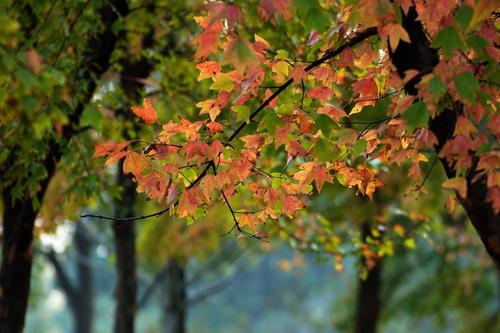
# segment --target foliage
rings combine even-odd
[[[132,173],[137,183],[137,190],[168,207],[158,213],[169,210],[192,221],[201,218],[214,203],[225,202],[233,217],[234,227],[240,234],[258,238],[266,236],[266,222],[280,223],[285,218],[296,218],[309,197],[336,182],[372,200],[376,190],[384,186],[383,174],[394,167],[404,167],[412,185],[406,193],[413,196],[429,193],[427,179],[438,157],[453,166],[455,177],[443,182],[442,188],[456,191],[459,198],[467,198],[467,172],[477,163],[479,175],[487,175],[487,199],[498,214],[500,183],[498,145],[497,82],[495,28],[488,15],[495,6],[491,1],[466,1],[459,6],[452,2],[417,1],[418,19],[424,26],[433,46],[441,49],[439,62],[432,72],[409,70],[400,78],[391,62],[390,55],[400,43],[410,42],[408,33],[401,24],[401,15],[409,13],[411,2],[376,0],[331,2],[313,1],[262,1],[256,6],[254,2],[231,4],[213,2],[205,5],[206,15],[194,17],[201,31],[191,42],[198,48],[195,57],[200,74],[197,80],[210,82],[211,97],[198,103],[199,117],[178,117],[166,123],[158,123],[156,110],[150,100],[132,110],[143,120],[157,130],[156,139],[139,155],[128,142],[103,144],[96,147],[94,156],[105,157],[108,165],[125,157],[126,172]],[[429,127],[429,121],[458,101],[460,108],[452,137],[436,154],[434,148],[438,143],[435,130]],[[404,89],[409,82],[417,82],[417,95],[406,94]],[[451,212],[454,208],[454,196],[449,196],[447,206]]]

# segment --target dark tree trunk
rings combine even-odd
[[[375,333],[377,330],[377,325],[379,316],[381,309],[382,261],[380,258],[372,268],[368,272],[366,279],[360,279],[359,282],[356,307],[355,330],[356,333]],[[364,224],[362,228],[362,236],[364,241],[368,237],[375,238],[371,233],[369,224]]]
[[[93,246],[92,240],[84,226],[80,223],[77,223],[74,239],[77,256],[77,283],[72,283],[70,278],[64,269],[56,254],[52,251],[46,254],[49,261],[54,268],[59,286],[64,293],[68,301],[73,316],[74,328],[74,333],[91,333],[94,313],[94,288],[92,275],[93,271],[89,260]]]
[[[34,199],[41,205],[48,184],[55,171],[56,162],[61,158],[64,147],[60,147],[58,142],[54,139],[48,143],[48,152],[43,161],[47,174],[47,178],[40,182],[38,191],[32,196],[27,194],[21,199],[14,201],[11,196],[11,188],[5,188],[2,194],[2,199],[4,204],[3,221],[3,229],[2,262],[0,270],[0,333],[13,333],[22,332],[24,325],[30,288],[34,221],[39,211],[39,207],[34,205]],[[113,23],[121,16],[125,15],[128,7],[126,0],[113,0],[100,10],[100,18],[106,27],[102,32],[89,39],[88,48],[82,67],[82,76],[77,79],[89,82],[87,91],[83,94],[83,98],[69,117],[69,124],[63,128],[62,141],[67,143],[74,134],[85,105],[91,98],[96,85],[94,78],[99,76],[107,70],[110,58],[116,42],[116,37],[112,31]],[[15,164],[16,152],[13,148],[8,155],[6,169]]]
[[[114,333],[131,333],[135,331],[135,316],[137,309],[136,253],[135,244],[136,237],[135,224],[130,222],[113,221],[113,231],[115,242],[117,278],[115,320]],[[126,57],[121,60],[122,70],[120,74],[121,84],[128,102],[135,104],[140,103],[141,91],[145,86],[140,79],[147,79],[153,67],[150,61],[144,57],[138,60],[131,60]],[[120,162],[118,176],[118,185],[124,189],[121,200],[115,202],[116,217],[128,217],[134,215],[133,209],[136,198],[135,184],[129,175],[123,175],[123,164]],[[153,42],[152,34],[150,31],[143,40],[143,48],[150,47]],[[131,119],[132,115],[128,108],[117,112],[125,119]],[[154,5],[149,4],[146,9],[154,11]],[[128,132],[124,131],[124,137],[129,138]],[[121,38],[126,39],[126,34],[122,33]]]
[[[74,301],[73,313],[76,333],[90,333],[92,330],[92,326],[94,314],[94,294],[93,271],[90,260],[94,246],[87,229],[80,223],[76,223],[75,242],[78,258],[77,272],[78,276],[78,299]]]
[[[467,195],[464,199],[457,194],[458,200],[464,208],[470,220],[481,239],[486,249],[496,266],[500,270],[500,214],[494,213],[491,203],[486,202],[487,189],[486,184],[486,175],[478,176],[477,164],[478,160],[477,156],[473,156],[473,164],[466,176],[467,186]],[[414,7],[411,7],[407,15],[403,15],[403,27],[408,31],[411,43],[400,41],[397,49],[390,53],[392,61],[401,76],[407,69],[415,69],[423,73],[430,73],[438,62],[438,55],[437,50],[432,48],[427,38],[422,25],[417,19],[417,13]],[[438,154],[448,140],[452,138],[457,118],[463,107],[456,101],[453,108],[448,108],[441,111],[438,116],[431,120],[429,127],[437,137],[438,141],[436,148]],[[418,79],[411,80],[406,84],[405,89],[409,94],[417,95],[417,87]],[[452,179],[455,175],[454,167],[444,159],[440,160],[448,177]]]
[[[113,221],[112,226],[115,244],[117,279],[116,292],[116,303],[114,323],[114,333],[131,333],[135,331],[136,295],[137,291],[136,264],[136,258],[135,241],[136,237],[135,224],[131,222]],[[131,179],[123,174],[122,165],[120,162],[118,177],[118,182],[123,189],[122,200],[115,202],[116,216],[121,217],[133,216],[133,209],[136,196],[135,186]]]
[[[33,228],[38,209],[33,206],[33,198],[26,196],[24,199],[13,202],[8,189],[3,194],[3,234],[2,263],[0,273],[0,333],[13,333],[22,332],[25,320],[25,314],[27,310],[28,300],[30,289],[30,282],[32,262]],[[40,199],[42,199],[46,186],[39,194]]]
[[[166,297],[164,311],[164,323],[163,325],[165,333],[185,333],[185,324],[187,308],[187,298],[185,274],[185,267],[175,259],[170,259],[167,270],[166,289]]]

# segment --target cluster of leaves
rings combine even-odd
[[[466,174],[473,162],[473,156],[478,156],[478,170],[487,175],[488,199],[497,213],[500,209],[500,182],[498,145],[500,117],[497,113],[496,66],[499,56],[495,47],[496,31],[493,21],[487,19],[494,6],[492,1],[466,1],[458,7],[455,1],[415,1],[419,21],[423,24],[434,46],[440,49],[439,63],[432,72],[407,71],[402,79],[393,66],[389,54],[402,42],[410,42],[408,33],[401,25],[402,12],[406,14],[414,1],[371,0],[332,2],[260,0],[256,9],[254,4],[228,5],[222,2],[212,2],[204,6],[208,14],[194,18],[202,30],[192,41],[195,46],[199,81],[208,80],[214,96],[198,103],[200,117],[193,120],[180,117],[163,124],[155,140],[140,152],[134,150],[131,142],[100,144],[95,151],[95,157],[107,157],[107,166],[125,157],[124,171],[133,174],[139,192],[145,192],[148,197],[161,202],[181,217],[197,220],[213,203],[224,201],[234,217],[234,228],[243,234],[259,237],[263,235],[261,226],[268,221],[279,221],[282,216],[294,217],[306,203],[306,197],[321,191],[325,184],[336,182],[370,198],[383,184],[378,175],[386,167],[405,166],[416,191],[425,193],[426,168],[438,158],[445,159],[456,169],[456,177],[442,183],[443,188],[455,190],[463,199],[467,192]],[[462,104],[453,136],[435,157],[434,146],[439,142],[427,123],[452,103],[458,101]],[[157,114],[151,100],[145,99],[143,105],[131,110],[146,123],[157,125]],[[283,48],[278,47],[284,35],[261,36],[253,32],[263,25],[271,26],[290,35]],[[407,95],[403,88],[407,82],[419,79],[417,95]],[[263,23],[255,23],[241,12],[258,12]],[[300,39],[300,33],[307,33],[307,40]],[[454,206],[451,195],[448,207]]]

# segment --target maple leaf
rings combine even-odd
[[[432,131],[426,128],[422,128],[417,138],[417,141],[427,148],[431,148],[438,144],[438,141],[436,137],[432,132]]]
[[[269,90],[271,89],[266,89],[264,97],[263,102],[267,100],[273,95],[273,91]],[[273,108],[277,105],[278,99],[278,97],[275,97],[266,107]]]
[[[316,87],[312,89],[311,89],[307,95],[309,97],[318,99],[323,103],[327,100],[331,98],[333,96],[334,92],[331,88],[327,87]]]
[[[410,43],[410,39],[408,34],[406,30],[399,24],[393,23],[388,23],[382,27],[379,31],[381,35],[389,38],[389,44],[392,50],[396,50],[400,40]]]
[[[206,62],[199,63],[195,66],[200,70],[200,73],[196,81],[200,81],[206,78],[214,78],[216,74],[218,74],[221,70],[221,65],[213,61],[204,61]]]
[[[240,227],[248,226],[251,230],[255,231],[256,229],[256,225],[261,224],[263,223],[257,219],[253,214],[245,213],[246,214],[241,214],[238,219],[238,224],[239,222]]]
[[[260,149],[264,143],[264,137],[261,135],[248,135],[240,138],[245,143],[244,147],[248,149]]]
[[[210,119],[213,123],[217,117],[220,113],[221,111],[220,107],[216,104],[214,99],[207,99],[196,104],[196,107],[201,108],[200,115],[205,114],[209,114],[210,118]]]
[[[333,183],[333,178],[324,166],[320,165],[313,168],[311,175],[314,180],[318,193],[319,191],[320,193],[325,182],[332,183]]]
[[[295,67],[290,71],[290,75],[293,80],[295,83],[299,83],[305,78],[307,74],[302,66],[299,66],[301,65]]]
[[[237,71],[243,74],[249,66],[251,68],[258,64],[257,63],[257,58],[254,50],[250,44],[245,40],[239,37],[235,37],[230,39],[224,49],[222,64],[232,64]]]
[[[252,169],[252,165],[248,160],[244,159],[238,159],[232,161],[229,166],[229,174],[235,179],[239,181],[243,181],[247,179],[248,178],[250,174]]]
[[[296,197],[296,196],[291,195],[287,195],[282,199],[281,212],[283,214],[287,214],[294,215],[297,210],[302,208],[304,205],[303,201]]]
[[[221,2],[210,2],[205,5],[205,7],[209,13],[209,17],[210,17],[209,21],[214,22],[223,19],[225,19],[229,30],[232,30],[235,24],[240,20],[241,14],[238,8],[234,5],[227,5]]]
[[[357,81],[352,84],[352,88],[353,92],[358,93],[359,93],[359,97],[363,99],[369,99],[376,98],[378,93],[378,89],[376,84],[373,78],[369,77],[368,77]]]
[[[200,188],[194,187],[190,189],[186,189],[181,195],[179,199],[178,210],[180,218],[181,217],[193,216],[198,208],[202,203],[199,197],[201,193]]]
[[[211,122],[207,124],[206,125],[209,130],[210,135],[214,135],[215,133],[223,131],[224,128],[223,125],[217,122]]]
[[[337,122],[343,117],[347,116],[347,114],[341,109],[337,107],[333,106],[327,106],[325,107],[321,107],[316,111],[320,114],[324,114],[328,115],[331,119]]]
[[[291,4],[290,0],[260,0],[258,9],[259,13],[263,19],[268,20],[275,22],[275,15],[278,14],[282,16],[286,20],[291,19],[292,15],[290,10]]]
[[[155,123],[157,119],[157,113],[152,104],[147,98],[143,98],[143,106],[132,106],[131,109],[144,123],[149,124]]]
[[[107,143],[103,143],[96,146],[94,152],[93,157],[102,157],[107,155],[113,151],[116,147],[117,146],[115,143],[109,142],[105,142]]]
[[[131,173],[137,178],[141,177],[142,172],[148,165],[148,163],[145,157],[133,151],[130,151],[127,155],[124,161],[123,166],[123,170],[125,174],[130,173]]]
[[[122,158],[128,154],[128,150],[123,151],[129,144],[129,140],[121,143],[117,144],[111,142],[107,143],[100,144],[95,147],[94,157],[98,157],[109,156],[105,163],[107,166],[115,163]]]
[[[210,22],[209,17],[194,17],[195,21],[204,29],[192,42],[193,44],[197,45],[196,51],[195,58],[205,58],[218,49],[218,43],[219,35],[223,28],[222,24],[219,22]]]
[[[457,192],[461,198],[466,198],[467,192],[467,184],[465,178],[461,177],[456,177],[448,180],[442,183],[442,187],[446,189],[452,189],[456,191],[458,191]]]

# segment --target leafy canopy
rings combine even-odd
[[[165,205],[165,209],[192,220],[200,219],[216,202],[224,202],[234,218],[234,229],[245,235],[260,237],[265,233],[265,222],[295,217],[307,203],[307,198],[335,182],[371,199],[376,191],[384,186],[380,176],[388,167],[406,167],[413,194],[426,193],[426,175],[437,158],[447,160],[457,175],[442,184],[443,188],[455,191],[464,199],[467,191],[466,173],[475,162],[482,175],[487,175],[487,198],[496,212],[500,211],[500,161],[499,157],[500,117],[497,110],[497,63],[499,54],[495,46],[496,26],[487,18],[496,5],[492,0],[465,1],[459,6],[455,1],[407,1],[370,0],[330,2],[320,1],[261,0],[233,4],[211,2],[204,6],[204,13],[194,18],[201,31],[191,40],[196,49],[195,59],[200,81],[209,82],[210,97],[197,103],[200,116],[188,119],[181,116],[162,124],[158,123],[153,99],[131,109],[143,122],[157,129],[157,136],[145,150],[134,142],[104,143],[96,147],[95,156],[106,157],[107,166],[125,157],[124,170],[134,175],[138,191]],[[406,71],[402,79],[392,64],[389,51],[410,40],[408,33],[401,24],[402,13],[407,14],[414,2],[419,20],[424,26],[433,46],[439,49],[439,62],[432,72]],[[454,100],[463,104],[452,137],[436,155],[437,137],[427,124]],[[419,78],[416,95],[405,94],[404,83]]]

